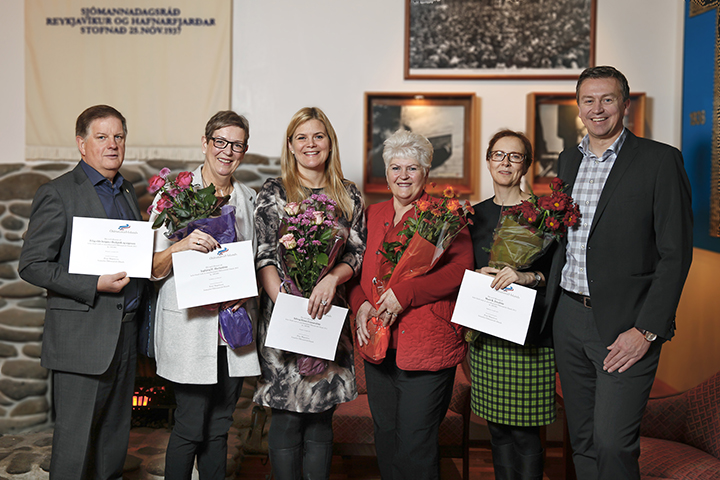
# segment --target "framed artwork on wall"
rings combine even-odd
[[[397,130],[406,129],[423,135],[432,143],[434,150],[433,161],[428,180],[437,184],[434,189],[428,189],[429,193],[438,193],[447,185],[452,185],[461,195],[472,198],[478,189],[479,178],[476,140],[479,136],[479,100],[474,93],[383,93],[365,92],[365,113],[364,192],[369,193],[389,193],[385,176],[385,167],[382,155],[384,141]]]
[[[594,53],[596,0],[406,0],[405,79],[574,79],[583,69],[594,65]]]
[[[537,195],[550,193],[549,183],[557,174],[557,165],[558,155],[565,149],[577,145],[587,132],[578,115],[578,108],[574,92],[533,93],[528,94],[526,133],[533,146],[534,162],[525,178]],[[646,93],[630,93],[630,106],[626,113],[624,122],[625,126],[638,136],[643,137],[645,133],[645,115]]]

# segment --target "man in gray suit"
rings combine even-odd
[[[110,272],[101,276],[70,274],[68,270],[73,217],[114,218],[128,220],[142,220],[133,186],[117,172],[123,163],[127,130],[125,118],[114,107],[100,105],[87,108],[78,118],[76,124],[76,141],[82,160],[72,171],[40,187],[35,196],[18,268],[21,278],[48,291],[41,364],[52,371],[55,424],[50,472],[51,479],[121,479],[128,443],[136,362],[137,322],[135,318],[145,285],[145,280],[131,279],[123,272]]]

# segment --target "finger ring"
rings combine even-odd
[[[327,301],[323,299],[322,301],[321,299],[321,304],[322,306],[326,306],[327,305]]]
[[[200,245],[200,242],[195,242],[196,245]]]

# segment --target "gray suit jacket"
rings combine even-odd
[[[675,328],[675,313],[692,259],[692,214],[690,184],[684,168],[681,153],[673,147],[636,136],[630,131],[604,186],[591,227],[587,245],[587,271],[593,314],[600,336],[607,345],[612,344],[620,333],[635,327],[655,333],[662,339],[667,340],[673,336]],[[565,240],[557,250],[547,285],[548,316],[552,316],[560,293],[561,272],[565,262]],[[573,186],[583,157],[577,148],[573,147],[560,154],[558,177]]]
[[[119,336],[124,309],[124,294],[97,293],[96,289],[98,276],[69,274],[68,269],[73,216],[107,218],[104,208],[92,184],[79,163],[73,170],[40,187],[34,197],[29,224],[21,254],[18,269],[21,277],[27,282],[47,289],[47,302],[41,364],[48,369],[87,374],[98,375],[107,370],[114,354]],[[137,220],[142,220],[132,183],[125,181],[122,187],[123,193]]]

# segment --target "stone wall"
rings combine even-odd
[[[40,365],[45,303],[45,291],[21,280],[17,272],[18,260],[22,244],[22,237],[27,227],[33,197],[39,186],[74,168],[75,163],[48,163],[35,162],[28,164],[0,164],[0,434],[38,428],[50,424],[50,373]],[[146,193],[147,179],[164,167],[170,168],[175,175],[184,170],[193,170],[200,162],[173,162],[154,160],[146,163],[126,163],[121,170],[122,175],[134,185],[140,203],[141,211],[146,211],[152,200],[152,196]],[[267,177],[280,176],[279,160],[255,155],[247,154],[244,162],[235,173],[235,178],[258,191]]]

